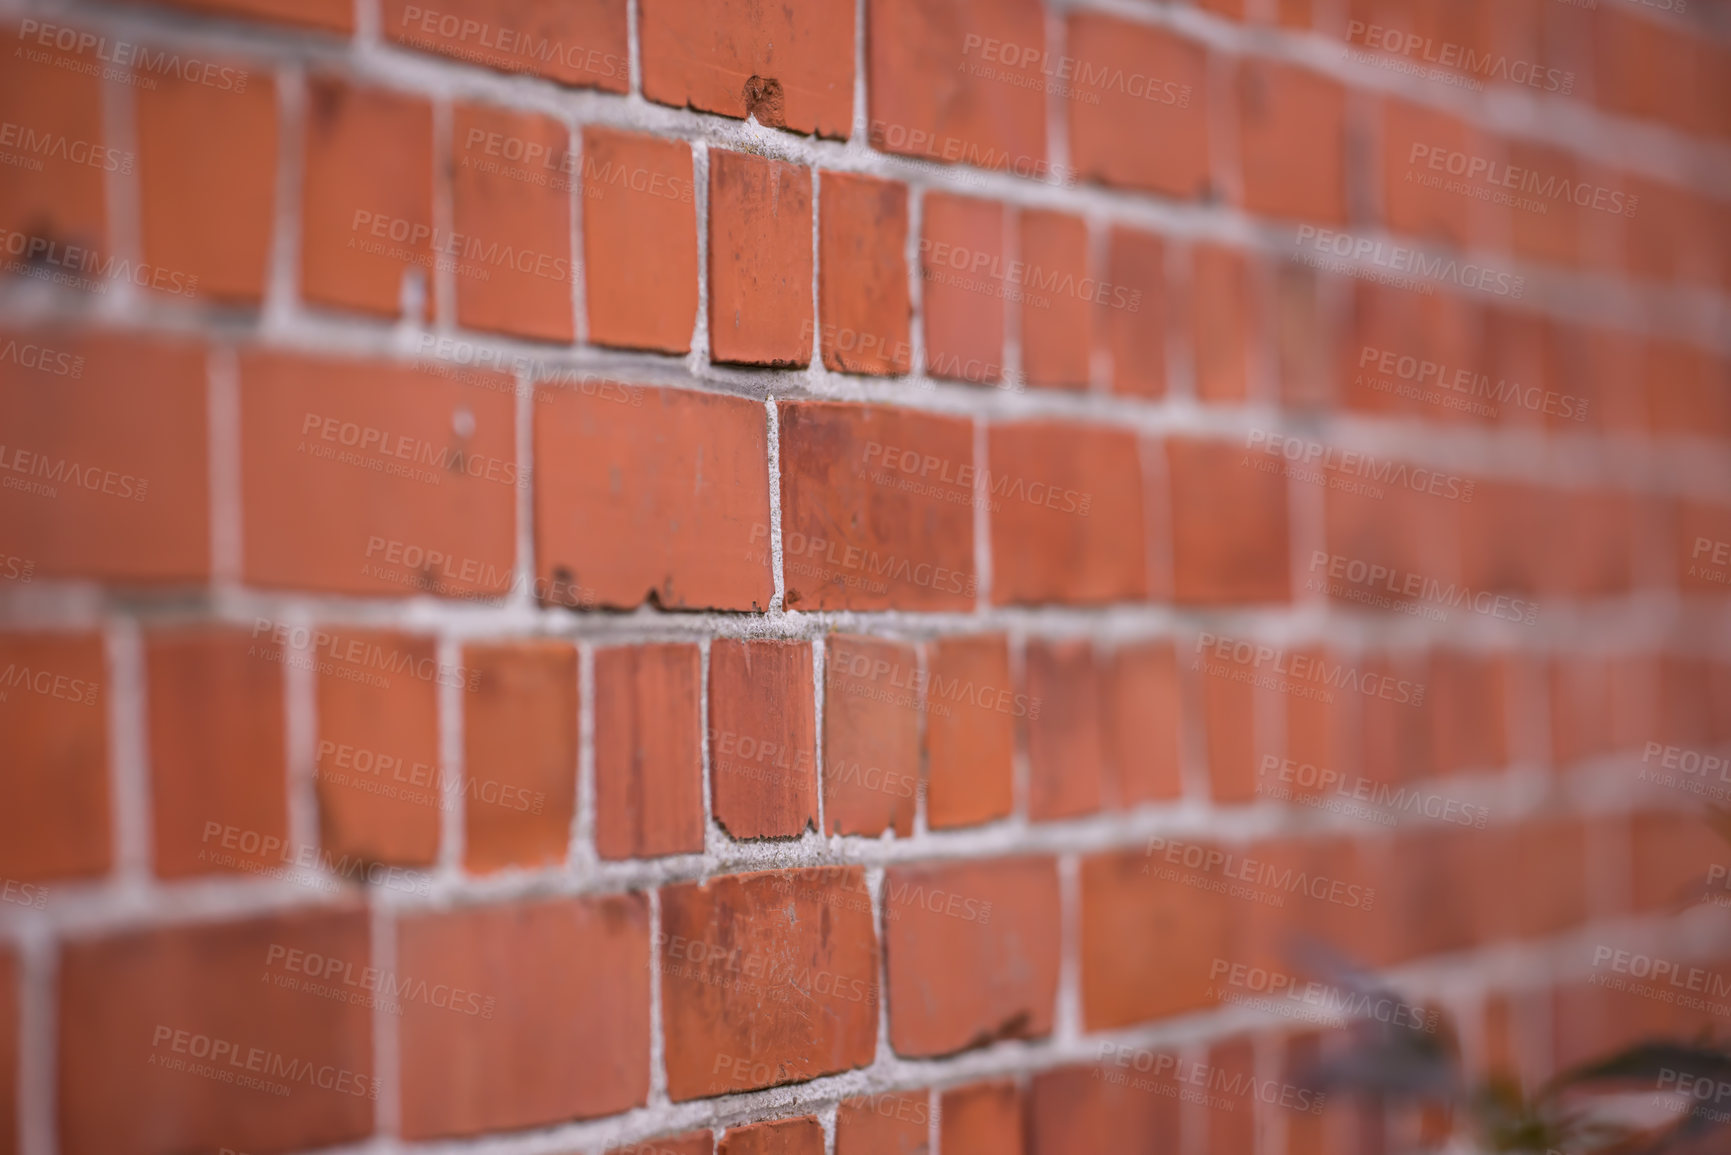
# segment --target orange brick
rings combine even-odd
[[[1099,323],[1103,342],[1112,357],[1112,391],[1125,395],[1158,399],[1166,393],[1166,326],[1168,322],[1164,242],[1157,236],[1114,225],[1109,234],[1106,281],[1125,294],[1121,301],[1115,291],[1112,302],[1101,304]]]
[[[1022,363],[1028,385],[1076,389],[1085,389],[1089,382],[1092,339],[1091,324],[1099,289],[1089,296],[1088,226],[1079,216],[1039,210],[1020,212],[1020,258],[1023,263],[1021,323]]]
[[[741,118],[753,115],[760,123],[842,140],[848,138],[853,116],[854,12],[846,0],[808,0],[768,7],[742,0],[646,0],[639,15],[644,94],[649,100]]]
[[[1108,1078],[1117,1072],[1115,1065],[1096,1068],[1077,1066],[1048,1069],[1035,1076],[1028,1092],[1027,1123],[1028,1155],[1093,1155],[1106,1152],[1132,1152],[1143,1155],[1178,1149],[1180,1107],[1178,1100],[1131,1085],[1129,1080],[1119,1085]]]
[[[217,16],[261,20],[304,27],[320,31],[348,34],[354,31],[353,0],[122,0],[126,3],[161,2],[192,11]]]
[[[58,983],[58,1138],[68,1155],[140,1155],[201,1149],[282,1150],[362,1141],[374,1128],[373,1012],[360,1000],[323,998],[261,977],[296,978],[292,959],[352,960],[354,972],[369,965],[369,933],[364,910],[287,911],[237,922],[179,925],[69,942],[61,950]],[[289,1092],[271,1093],[194,1074],[195,1048],[216,1071],[249,1072],[250,1055],[288,1074],[258,1074]],[[214,1055],[224,1042],[226,1058]]]
[[[910,320],[911,312],[905,251],[908,226],[907,186],[861,175],[825,171],[820,174],[820,216],[819,305],[821,349],[824,363],[831,370],[878,375],[904,375],[911,367]]]
[[[1208,138],[1207,55],[1203,45],[1160,29],[1097,12],[1077,10],[1069,14],[1066,53],[1075,60],[1074,94],[1066,101],[1071,154],[1078,176],[1110,185],[1150,191],[1187,200],[1205,196],[1213,186]]]
[[[1091,1031],[1116,1028],[1210,1006],[1216,1001],[1209,974],[1213,958],[1230,957],[1229,934],[1241,902],[1189,882],[1218,883],[1207,873],[1184,865],[1211,848],[1156,839],[1156,852],[1129,851],[1087,858],[1081,863],[1081,988],[1084,1029]]]
[[[1091,645],[1086,641],[1048,642],[1036,639],[1028,642],[1025,657],[1026,693],[1030,703],[1039,702],[1038,713],[1030,710],[1024,722],[1029,766],[1028,816],[1036,821],[1072,818],[1099,811],[1103,801],[1104,741],[1100,686]]]
[[[1179,676],[1173,647],[1168,643],[1144,643],[1118,648],[1103,672],[1103,722],[1106,751],[1106,797],[1117,806],[1127,808],[1149,801],[1176,798],[1181,792]]]
[[[649,600],[665,609],[767,610],[774,589],[769,556],[768,444],[765,414],[760,402],[674,389],[609,385],[592,392],[543,385],[535,419],[536,498],[534,515],[539,589],[543,603],[633,608]]]
[[[171,878],[197,874],[278,869],[295,854],[287,845],[288,819],[283,675],[281,664],[258,660],[249,653],[253,643],[243,630],[186,628],[153,631],[145,637],[147,724],[155,869],[159,876]]]
[[[446,248],[455,267],[456,317],[461,326],[568,344],[574,337],[571,213],[571,130],[550,117],[462,103],[454,107],[451,145],[453,237]]]
[[[9,484],[0,489],[0,520],[7,528],[7,551],[36,576],[82,577],[121,582],[192,583],[208,576],[210,564],[207,390],[204,353],[198,346],[119,336],[79,336],[48,329],[35,335],[8,334],[0,340],[0,428],[5,430],[0,469]]]
[[[1166,444],[1171,501],[1174,598],[1181,603],[1202,605],[1241,602],[1284,602],[1291,597],[1287,486],[1282,473],[1265,473],[1246,463],[1247,454],[1233,443],[1173,440]]]
[[[606,648],[595,654],[596,708],[596,844],[602,858],[617,859],[700,852],[703,847],[703,813],[700,713],[700,656],[696,645],[665,644]]]
[[[273,230],[277,149],[277,101],[273,77],[254,63],[224,60],[210,62],[232,72],[233,88],[203,84],[175,73],[158,76],[153,87],[135,87],[139,149],[138,179],[143,261],[150,266],[151,287],[170,293],[256,306],[263,298]]]
[[[0,741],[9,754],[0,767],[0,780],[9,803],[0,816],[0,876],[22,881],[106,874],[112,863],[107,724],[108,679],[101,637],[93,634],[0,633],[0,680],[6,687],[0,701]]]
[[[1052,1030],[1058,971],[1059,901],[1056,866],[1052,859],[1022,858],[892,867],[885,871],[883,899],[890,1038],[898,1055],[920,1057],[942,1056],[1005,1039],[1045,1037]]]
[[[1490,175],[1495,158],[1488,142],[1457,117],[1433,107],[1390,97],[1383,101],[1381,123],[1383,160],[1382,197],[1388,224],[1394,230],[1424,239],[1439,240],[1463,250],[1471,244],[1476,201],[1467,195],[1428,183],[1478,185],[1483,179],[1468,181],[1469,170]],[[1479,160],[1485,167],[1475,170],[1470,167]],[[1506,165],[1495,165],[1506,174]]]
[[[689,351],[697,315],[698,285],[697,231],[692,153],[688,144],[586,125],[583,130],[582,238],[589,341],[602,345],[680,353]]]
[[[1252,679],[1258,674],[1252,661],[1238,661],[1210,651],[1203,670],[1197,677],[1206,747],[1206,761],[1211,797],[1219,803],[1246,803],[1254,800],[1257,792],[1258,772],[1257,716],[1260,694]]]
[[[734,838],[796,837],[817,823],[815,684],[811,643],[721,639],[711,643],[709,679],[709,744],[713,814],[718,824]]]
[[[1252,360],[1260,346],[1260,315],[1250,261],[1241,250],[1205,243],[1192,249],[1190,315],[1197,394],[1202,401],[1223,403],[1242,402],[1247,399]]]
[[[250,583],[398,597],[421,591],[447,596],[504,593],[512,582],[515,552],[514,514],[517,486],[526,481],[516,461],[514,404],[508,377],[489,375],[458,380],[421,370],[393,365],[262,352],[241,355],[240,365],[243,573]]]
[[[395,317],[402,311],[405,281],[418,281],[429,317],[433,290],[433,126],[431,105],[425,100],[351,85],[336,77],[315,76],[309,79],[302,201],[300,272],[303,296],[310,302]]]
[[[1510,674],[1505,658],[1442,648],[1430,656],[1428,703],[1434,714],[1435,766],[1443,774],[1467,771],[1492,771],[1502,769],[1508,763]]]
[[[1130,432],[1053,420],[995,423],[988,429],[989,491],[993,561],[993,601],[999,605],[1050,602],[1088,604],[1138,600],[1147,594],[1142,478],[1136,438]]]
[[[826,833],[877,836],[892,828],[901,838],[911,835],[920,773],[918,698],[921,678],[914,646],[874,638],[833,635],[826,649],[823,780]]]
[[[781,367],[809,365],[812,343],[812,182],[809,168],[749,154],[716,149],[709,153],[709,326],[712,361]]]
[[[401,1001],[402,1113],[404,1137],[415,1139],[468,1135],[614,1114],[646,1103],[649,1085],[650,1018],[648,905],[640,893],[479,907],[405,917],[398,930],[397,973],[452,992],[450,1004],[412,997]],[[526,1054],[537,1057],[529,1071],[513,1060]]]
[[[1027,695],[1013,691],[1006,640],[1002,635],[940,638],[927,651],[925,758],[927,770],[927,821],[932,830],[980,824],[1009,816],[1013,803],[1014,719],[1026,716],[1032,707]]]
[[[1236,76],[1244,208],[1255,214],[1338,225],[1346,221],[1346,190],[1345,91],[1337,82],[1300,68],[1261,59],[1241,58]]]
[[[884,1093],[845,1100],[838,1106],[835,1123],[835,1155],[927,1155],[930,1113],[929,1104],[930,1091]]]
[[[629,91],[628,21],[626,0],[574,0],[552,9],[534,0],[441,0],[435,9],[401,0],[384,0],[380,30],[397,44],[509,73],[528,73],[574,87],[591,87],[618,93]]]
[[[53,22],[31,19],[0,29],[0,53],[9,63],[0,80],[0,117],[20,134],[36,133],[44,142],[36,153],[21,153],[41,162],[40,172],[21,164],[9,164],[0,179],[0,227],[28,238],[7,244],[32,244],[70,273],[83,265],[82,251],[90,249],[104,258],[110,255],[106,205],[106,171],[134,172],[138,158],[105,143],[103,128],[101,64],[93,51],[69,52],[59,46],[69,31],[80,35],[87,30]],[[88,144],[91,163],[76,163],[71,157],[72,141]],[[57,155],[56,140],[67,141],[65,156]],[[48,59],[30,59],[40,53]]]
[[[869,1065],[875,1052],[877,1014],[877,941],[862,867],[852,866],[717,876],[701,883],[680,883],[661,890],[660,971],[669,1097],[678,1101],[804,1080]]]
[[[309,645],[297,651],[294,633],[286,644],[255,637],[255,660],[316,662],[318,741],[315,771],[323,847],[334,856],[352,855],[369,862],[426,866],[435,860],[439,844],[443,778],[439,749],[438,716],[439,682],[466,674],[440,665],[431,639],[381,631],[318,630]]]
[[[720,1155],[823,1155],[826,1140],[822,1125],[815,1116],[803,1116],[797,1118],[736,1126],[725,1133],[719,1148]]]
[[[973,424],[965,419],[876,405],[780,401],[782,541],[787,608],[805,610],[850,609],[968,610],[976,601],[972,499],[974,473]],[[917,476],[918,486],[903,486]]]
[[[711,1131],[698,1131],[670,1137],[656,1139],[628,1147],[610,1149],[607,1155],[714,1155],[715,1148],[714,1137]]]
[[[944,163],[959,163],[1035,177],[1046,175],[1046,98],[1037,62],[1045,48],[1044,15],[1039,0],[1013,0],[984,7],[967,0],[876,0],[867,10],[867,54],[870,143],[872,148]],[[1000,43],[1032,50],[1028,60],[986,59],[985,45]]]
[[[1015,1082],[1003,1081],[976,1084],[946,1089],[941,1096],[939,1149],[946,1155],[1024,1155],[1022,1095]]]
[[[923,331],[926,348],[925,371],[932,376],[978,384],[997,384],[1003,373],[1005,330],[1005,213],[1001,204],[933,192],[923,199],[923,218],[920,245]]]
[[[566,861],[576,794],[579,675],[575,650],[569,644],[549,640],[472,644],[463,649],[463,666],[473,674],[473,690],[463,695],[465,864],[471,871],[491,871],[513,866],[532,868]]]

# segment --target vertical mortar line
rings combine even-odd
[[[815,160],[810,165],[812,216],[812,264],[813,272],[811,292],[811,344],[809,350],[812,370],[809,375],[814,381],[820,379],[824,367],[821,337],[823,319],[821,291],[822,278],[821,187],[821,171]]]
[[[1024,209],[1018,204],[996,201],[1003,209],[1003,234],[1000,242],[1004,258],[997,304],[1003,315],[1004,344],[1000,351],[1002,370],[998,388],[1005,392],[1022,392],[1028,387],[1024,377],[1022,356],[1023,284],[1012,284],[1010,273],[1021,259],[1021,231]]]
[[[818,1108],[816,1113],[824,1132],[825,1140],[825,1155],[835,1155],[836,1149],[836,1121],[839,1104],[830,1104]]]
[[[152,845],[150,787],[150,771],[148,763],[147,694],[142,633],[137,620],[123,618],[110,620],[103,636],[109,684],[106,700],[91,709],[104,709],[110,736],[109,767],[112,792],[111,817],[113,824],[115,874],[124,886],[149,886],[152,870]]]
[[[435,640],[438,669],[458,672],[458,678],[441,677],[437,686],[439,747],[438,788],[435,792],[439,798],[439,850],[436,859],[438,870],[449,879],[460,875],[466,847],[466,802],[467,768],[465,762],[465,696],[468,692],[462,642],[449,636]]]
[[[889,1031],[887,980],[887,952],[888,910],[887,869],[881,866],[867,867],[864,873],[876,943],[873,962],[877,987],[877,1001],[875,1007],[877,1040],[872,1067],[877,1068],[895,1063],[895,1059]]]
[[[1052,1034],[1060,1047],[1078,1045],[1084,1036],[1080,993],[1081,911],[1080,863],[1078,854],[1072,852],[1059,855],[1056,862],[1059,889],[1060,947],[1058,993]]]
[[[941,1148],[942,1126],[942,1094],[936,1086],[929,1086],[927,1090],[928,1121],[927,1146],[930,1155],[943,1155]]]
[[[572,272],[572,299],[574,344],[581,345],[588,342],[587,309],[587,270],[583,240],[583,159],[581,126],[567,124],[567,153],[566,153],[568,212],[570,235],[570,268]]]
[[[379,1093],[375,1108],[375,1128],[378,1135],[389,1139],[401,1136],[402,1096],[400,1017],[392,1010],[400,1010],[401,1004],[379,996],[372,1000],[374,1080]],[[376,896],[369,903],[369,928],[373,961],[387,988],[394,986],[398,967],[398,920],[391,908]]]
[[[1244,60],[1235,49],[1219,49],[1206,52],[1204,83],[1207,99],[1205,134],[1207,139],[1211,173],[1209,182],[1226,204],[1243,205],[1242,160],[1238,145],[1237,128],[1239,116],[1234,82],[1244,66]]]
[[[503,606],[519,607],[532,612],[537,606],[537,560],[535,554],[534,514],[536,491],[534,441],[535,414],[538,403],[535,376],[538,361],[516,366],[513,379],[515,438],[518,467],[518,482],[514,490],[514,498],[516,562],[513,568],[514,582],[503,599]],[[547,404],[557,395],[549,391]],[[573,591],[581,602],[581,594]]]
[[[455,179],[452,140],[454,129],[454,97],[438,94],[431,96],[433,131],[433,244],[432,275],[429,279],[429,289],[433,296],[429,328],[437,332],[448,333],[456,327],[456,268],[462,257],[460,252],[441,253],[442,248],[452,248],[451,239],[454,235],[454,183]],[[443,247],[438,239],[441,235],[447,239]]]
[[[135,94],[128,82],[109,80],[101,84],[101,121],[104,140],[127,159],[112,172],[105,173],[104,190],[109,236],[113,254],[137,266],[143,263],[142,222],[142,195],[138,170],[139,135],[137,122],[138,108]],[[123,312],[142,306],[145,297],[127,276],[118,280],[104,282],[117,310]],[[132,74],[129,67],[125,72],[128,81]]]
[[[1346,134],[1345,149],[1348,171],[1346,178],[1349,218],[1357,208],[1356,219],[1369,222],[1387,221],[1383,183],[1386,143],[1383,137],[1380,112],[1390,97],[1348,87],[1343,130]],[[1468,199],[1469,218],[1480,215],[1474,212],[1475,200]]]
[[[1067,111],[1071,99],[1066,82],[1059,78],[1066,58],[1064,54],[1067,47],[1066,26],[1067,14],[1060,6],[1048,6],[1045,11],[1046,39],[1049,50],[1042,59],[1043,87],[1046,92],[1047,140],[1047,161],[1049,169],[1045,183],[1063,185],[1070,170]],[[1045,60],[1057,60],[1056,73],[1046,71]]]
[[[1031,789],[1031,763],[1029,753],[1029,744],[1031,717],[1025,716],[1014,723],[1014,734],[1012,744],[1012,799],[1011,822],[1019,821],[1024,825],[1028,824]],[[1019,622],[1010,622],[1005,629],[1010,670],[1012,693],[1028,694],[1026,652],[1027,628]]]
[[[288,327],[295,316],[300,273],[298,261],[301,211],[300,180],[306,131],[307,75],[300,65],[285,65],[276,71],[278,123],[275,218],[265,296],[258,329],[272,333]]]
[[[721,835],[715,830],[713,797],[714,789],[713,752],[710,741],[710,701],[711,657],[714,638],[706,636],[698,639],[700,663],[699,704],[700,731],[699,735],[704,844],[705,853],[714,853],[721,845]]]
[[[768,539],[772,581],[771,605],[767,608],[769,615],[776,616],[785,612],[786,583],[782,523],[779,411],[776,399],[772,396],[765,401],[766,415],[769,490]]]
[[[595,700],[595,653],[593,645],[579,641],[577,645],[579,672],[579,750],[577,793],[569,858],[572,867],[584,875],[593,873],[597,862],[594,850],[595,806]]]
[[[909,293],[909,373],[928,390],[932,387],[925,371],[926,352],[923,328],[924,309],[923,300],[923,282],[920,255],[920,240],[923,228],[923,212],[924,192],[919,186],[905,185],[907,202],[907,235],[904,241],[904,258],[906,262]]]
[[[1114,362],[1107,334],[1107,308],[1118,309],[1116,304],[1106,306],[1090,304],[1089,393],[1096,396],[1111,396]],[[1089,213],[1083,217],[1087,231],[1087,274],[1095,280],[1101,296],[1115,296],[1105,289],[1106,279],[1111,271],[1110,252],[1110,232],[1113,223],[1108,215]]]
[[[869,149],[870,145],[870,132],[867,78],[869,63],[867,48],[869,29],[867,14],[867,0],[855,0],[854,11],[854,43],[853,64],[854,72],[851,141]]]
[[[19,1066],[15,1077],[18,1102],[17,1135],[21,1155],[53,1155],[60,1150],[57,1130],[55,1073],[58,1066],[58,1039],[55,1010],[58,996],[58,944],[46,927],[30,926],[16,946]]]
[[[367,49],[377,46],[382,38],[382,13],[380,7],[380,0],[354,0],[355,22],[355,44]]]
[[[1166,391],[1167,399],[1193,399],[1199,396],[1199,375],[1195,342],[1195,258],[1198,241],[1192,238],[1173,243],[1174,238],[1168,237],[1164,246],[1167,314],[1166,326],[1167,372]]]
[[[817,834],[820,842],[824,841],[826,828],[825,801],[825,738],[826,724],[825,707],[826,637],[820,633],[812,642],[813,670],[813,689],[815,705],[814,751],[817,827]]]
[[[237,354],[232,346],[221,345],[210,348],[206,360],[207,392],[206,406],[211,568],[212,584],[219,593],[236,593],[243,580],[243,526],[241,397]]]
[[[988,424],[984,418],[974,418],[972,424],[974,460],[972,509],[974,538],[974,563],[977,577],[974,610],[976,614],[989,612],[993,578],[991,542],[991,514],[995,506],[991,493]]]
[[[650,1009],[649,1090],[646,1105],[653,1110],[665,1112],[670,1108],[667,1071],[664,1014],[661,993],[660,943],[663,937],[661,918],[660,888],[651,887],[646,892],[650,933],[649,960]]]
[[[292,661],[294,647],[285,639],[278,659],[283,665],[285,727],[287,810],[289,840],[296,857],[319,845],[319,820],[316,778],[316,744],[318,731],[316,658],[310,661]],[[310,631],[310,614],[294,613],[285,621],[271,623],[286,628],[288,638],[303,622]]]
[[[927,789],[928,736],[931,706],[929,682],[928,649],[933,643],[929,640],[913,641],[915,656],[915,683],[913,690],[916,700],[916,739],[917,743],[915,812],[912,829],[914,838],[923,838],[928,832]]]
[[[701,380],[707,373],[710,359],[709,304],[710,287],[709,228],[709,147],[706,141],[694,140],[689,143],[692,152],[695,225],[697,231],[698,279],[698,296],[696,326],[691,343],[691,350],[686,360],[688,370],[694,378]]]
[[[628,68],[629,74],[627,99],[634,95],[641,98],[642,94],[641,31],[641,0],[628,0],[626,5],[628,48]]]

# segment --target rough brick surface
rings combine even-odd
[[[1074,389],[1085,388],[1089,381],[1092,344],[1091,323],[1099,300],[1112,301],[1089,276],[1087,225],[1082,219],[1064,214],[1025,210],[1020,216],[1019,255],[1025,267],[1021,314],[1022,367],[1030,385]]]
[[[1003,636],[942,638],[926,651],[925,761],[927,822],[934,829],[973,825],[1009,816],[1013,803],[1013,765],[1016,721],[1041,708],[1028,694],[1019,692],[1012,681],[1007,644]]]
[[[700,654],[695,646],[670,644],[611,648],[599,651],[595,659],[596,701],[596,846],[604,858],[639,858],[700,851],[703,846],[703,816],[700,707]]]
[[[70,148],[60,157],[50,143],[37,172],[19,164],[0,183],[0,227],[38,240],[110,253],[105,185],[108,168],[136,170],[137,158],[107,144],[103,130],[102,87],[95,70],[101,66],[93,50],[66,55],[78,68],[62,67],[57,56],[33,60],[29,54],[56,48],[66,25],[38,21],[35,29],[23,24],[0,29],[0,48],[10,64],[0,79],[0,113],[7,122],[68,141],[81,141],[93,146],[88,156],[97,163],[81,163],[72,157]]]
[[[8,690],[0,701],[0,733],[9,752],[4,772],[7,794],[15,801],[0,819],[0,874],[23,881],[102,874],[112,863],[110,792],[108,770],[107,698],[112,691],[101,638],[94,634],[0,633],[0,657]]]
[[[838,1108],[835,1127],[837,1155],[925,1155],[929,1150],[929,1094],[925,1092],[895,1094],[887,1093],[846,1100]]]
[[[907,373],[911,366],[910,313],[906,243],[908,228],[908,191],[904,184],[851,174],[825,171],[820,174],[819,331],[823,363],[832,370],[879,375]]]
[[[1022,1155],[1024,1149],[1022,1096],[1016,1085],[1010,1082],[992,1082],[946,1089],[941,1096],[939,1150],[954,1155]]]
[[[1105,743],[1102,715],[1102,694],[1092,647],[1086,642],[1048,642],[1032,640],[1025,653],[1025,690],[1029,703],[1039,702],[1038,710],[1029,709],[1024,721],[1029,769],[1028,813],[1034,821],[1072,818],[1099,810],[1103,799]]]
[[[473,645],[464,648],[462,664],[473,676],[473,688],[464,695],[464,843],[466,863],[475,871],[562,863],[567,856],[576,790],[579,686],[576,651],[562,642],[510,642]]]
[[[720,638],[711,646],[709,660],[709,748],[713,813],[717,822],[734,838],[797,837],[817,822],[816,706],[813,649],[809,643],[756,642]]]
[[[1172,524],[1173,596],[1180,603],[1203,604],[1286,600],[1290,591],[1287,486],[1281,474],[1256,468],[1258,456],[1232,444],[1173,440],[1166,444]]]
[[[934,194],[922,200],[923,224],[919,247],[922,285],[926,372],[931,376],[977,384],[995,384],[1004,373],[1006,273],[1004,209],[998,204],[976,199]]]
[[[1339,84],[1307,70],[1261,61],[1240,63],[1235,77],[1240,129],[1238,138],[1245,207],[1258,214],[1324,223],[1343,223],[1346,217],[1346,152],[1345,93]]]
[[[402,46],[509,73],[527,73],[576,87],[592,87],[622,94],[628,90],[627,5],[621,0],[580,0],[552,9],[529,0],[440,0],[438,7],[411,4],[404,0],[384,0],[380,27],[387,37]]]
[[[900,838],[911,834],[919,781],[919,727],[921,675],[915,647],[857,636],[832,635],[827,641],[825,664],[825,715],[823,749],[823,791],[826,833],[876,836],[892,828]]]
[[[1065,102],[1073,162],[1079,176],[1115,186],[1135,188],[1183,199],[1201,198],[1214,186],[1207,118],[1209,114],[1206,52],[1201,44],[1167,31],[1097,12],[1075,11],[1068,17],[1068,50],[1076,62],[1072,98]],[[1158,150],[1138,146],[1147,140],[1161,140]]]
[[[589,340],[605,345],[683,353],[690,348],[698,301],[698,261],[693,164],[690,145],[587,125],[582,135],[582,233]]]
[[[715,361],[768,366],[805,366],[810,360],[812,321],[812,177],[807,167],[717,149],[709,155],[709,322],[712,357]]]
[[[815,1116],[803,1116],[798,1118],[746,1125],[731,1129],[724,1135],[719,1148],[720,1155],[821,1155],[825,1148],[825,1137],[822,1125]]]

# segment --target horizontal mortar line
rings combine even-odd
[[[1697,160],[1675,168],[1648,166],[1643,173],[1685,185],[1712,199],[1726,188],[1724,181],[1707,181],[1695,189],[1692,179],[1703,156],[1731,172],[1731,144],[1688,134],[1664,124],[1619,116],[1581,98],[1559,97],[1549,103],[1512,85],[1492,85],[1484,95],[1434,83],[1348,58],[1348,49],[1369,50],[1309,29],[1301,32],[1242,24],[1188,9],[1144,8],[1084,2],[1068,7],[1097,11],[1151,27],[1165,27],[1230,55],[1300,64],[1360,91],[1408,98],[1447,109],[1472,123],[1509,135],[1510,118],[1491,107],[1492,95],[1529,110],[1530,139],[1556,145],[1555,136],[1530,123],[1550,119],[1582,124],[1565,143],[1576,153],[1626,171],[1632,157],[1652,152],[1691,153]],[[483,95],[561,117],[588,111],[590,102],[605,102],[597,116],[623,104],[642,121],[655,109],[682,119],[651,125],[666,130],[720,116],[658,104],[636,92],[621,94],[565,86],[543,77],[508,73],[395,44],[387,38],[371,44],[282,27],[237,22],[210,28],[208,16],[158,11],[138,11],[85,1],[64,13],[10,0],[4,6],[20,14],[95,19],[120,31],[171,37],[221,50],[250,53],[272,61],[361,66],[355,75],[440,85],[452,95]],[[826,144],[817,138],[774,130],[789,140]]]

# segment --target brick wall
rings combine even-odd
[[[1388,976],[1422,1017],[1446,1011],[1468,1068],[1537,1078],[1624,1039],[1731,1019],[1722,910],[1678,911],[1679,888],[1705,874],[1724,900],[1727,854],[1699,810],[1731,796],[1731,355],[1731,29],[1718,5],[1546,0],[788,0],[299,0],[7,3],[0,73],[0,1155],[174,1155],[185,1152],[864,1153],[1382,1152],[1421,1125],[1307,1090],[1300,1069],[1341,1046],[1315,943]]]

